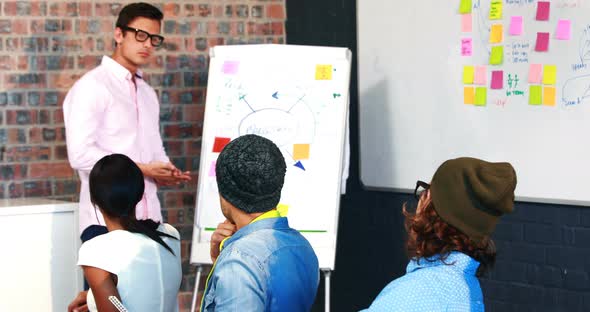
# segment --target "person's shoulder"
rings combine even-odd
[[[100,65],[82,75],[74,84],[70,90],[70,91],[74,90],[83,89],[84,92],[102,91],[102,89],[106,88],[106,84],[103,78],[105,74],[103,66]]]
[[[174,227],[171,225],[167,223],[163,223],[159,225],[158,230],[159,231],[166,234],[170,235],[178,239],[180,239],[180,235],[178,230]]]
[[[443,310],[438,297],[431,294],[432,289],[428,283],[424,283],[422,276],[410,273],[403,276],[389,283],[379,294],[367,311],[425,311],[437,307]]]

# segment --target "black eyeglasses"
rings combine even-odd
[[[159,35],[153,34],[151,34],[145,31],[139,29],[126,26],[116,26],[118,27],[125,31],[131,31],[135,32],[135,39],[139,42],[145,42],[149,38],[151,42],[151,46],[158,47],[162,45],[164,41],[164,37]]]
[[[416,182],[416,186],[414,192],[414,197],[417,199],[415,200],[419,200],[422,193],[430,188],[430,185],[427,183],[419,180]]]

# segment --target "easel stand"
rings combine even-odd
[[[200,279],[202,272],[202,265],[198,264],[200,265],[197,265],[197,274],[195,280],[195,287],[193,293],[192,303],[191,308],[191,312],[195,311],[196,306],[196,302],[199,286]]]
[[[324,312],[329,312],[330,310],[330,279],[332,270],[328,269],[323,269],[322,272],[324,273],[325,291],[325,307]]]
[[[325,312],[330,312],[330,279],[332,270],[328,269],[322,269],[321,272],[323,272],[325,284]],[[195,280],[195,285],[193,293],[192,303],[190,311],[195,312],[197,296],[198,293],[200,280],[202,272],[202,265],[198,263],[197,268],[197,274]]]

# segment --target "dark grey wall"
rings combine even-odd
[[[590,208],[526,203],[517,203],[514,214],[504,218],[498,226],[495,234],[498,250],[497,264],[490,276],[482,281],[487,311],[590,311]],[[403,202],[412,199],[409,195],[365,190],[359,182],[358,101],[356,59],[354,59],[351,86],[350,126],[351,130],[351,168],[347,194],[341,200],[336,269],[332,276],[331,295],[332,311],[356,311],[367,306],[387,283],[403,274],[407,262],[403,248],[404,233],[401,206]],[[346,46],[356,53],[356,19],[355,0],[287,0],[287,43],[292,44],[335,46]],[[321,284],[314,311],[323,311],[323,284]],[[374,36],[388,35],[385,31]]]

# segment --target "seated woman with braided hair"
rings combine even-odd
[[[104,217],[108,233],[97,237],[84,243],[79,250],[78,265],[82,266],[84,274],[90,285],[90,290],[79,294],[77,299],[68,307],[68,311],[117,311],[115,306],[107,299],[111,296],[117,297],[129,311],[178,311],[177,297],[182,277],[179,233],[175,228],[167,224],[160,224],[150,220],[136,220],[135,207],[144,194],[144,179],[141,171],[131,159],[121,154],[113,154],[104,157],[96,163],[89,175],[89,185],[91,201]]]

